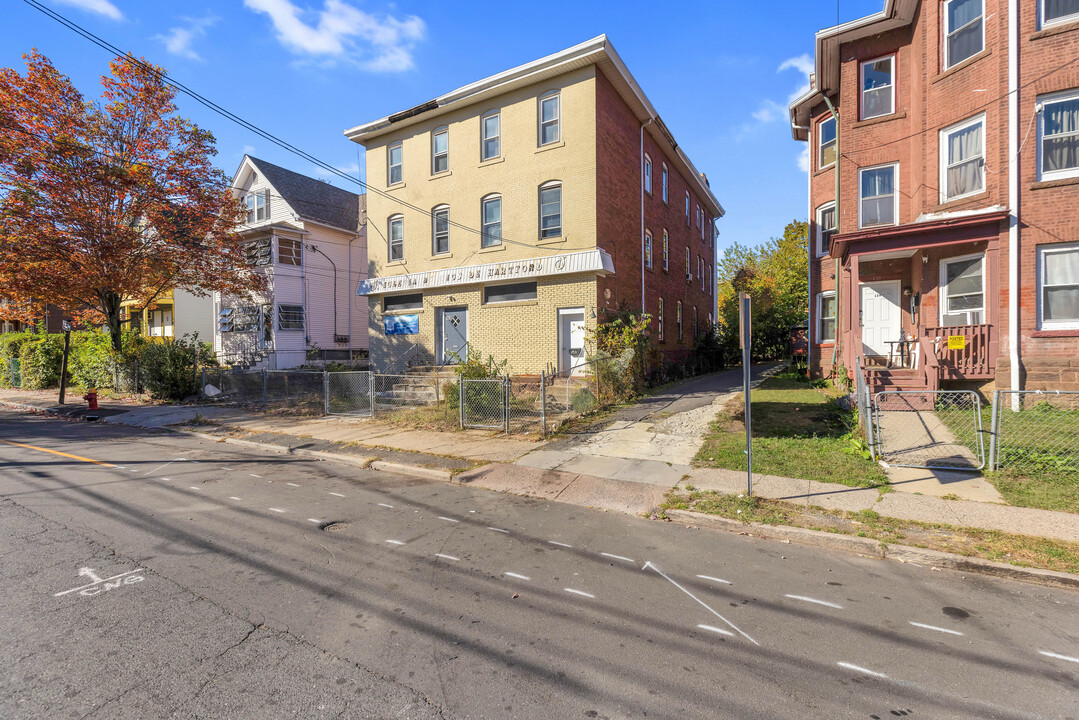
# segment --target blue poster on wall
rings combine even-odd
[[[404,315],[388,316],[384,318],[384,327],[386,335],[410,335],[419,333],[419,318],[418,314]]]

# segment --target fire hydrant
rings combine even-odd
[[[98,410],[98,396],[96,390],[91,389],[82,397],[88,404],[88,410]]]

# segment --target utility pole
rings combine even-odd
[[[742,291],[739,295],[740,334],[740,343],[742,351],[743,379],[744,405],[744,419],[746,438],[747,475],[747,496],[752,496],[752,458],[751,435],[751,372],[750,367],[752,303],[751,297]]]
[[[59,393],[59,404],[63,405],[65,401],[68,362],[69,356],[71,325],[70,321],[63,320],[64,340]]]

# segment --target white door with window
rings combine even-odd
[[[861,284],[861,302],[860,307],[863,353],[864,357],[881,356],[885,357],[890,355],[892,346],[888,342],[900,340],[901,327],[900,312],[900,280]]]
[[[585,317],[583,308],[559,309],[559,371],[568,375],[579,374],[583,368],[586,359],[585,344]]]

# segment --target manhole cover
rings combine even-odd
[[[331,521],[320,524],[319,528],[326,532],[337,532],[342,530],[351,523],[347,521]]]

